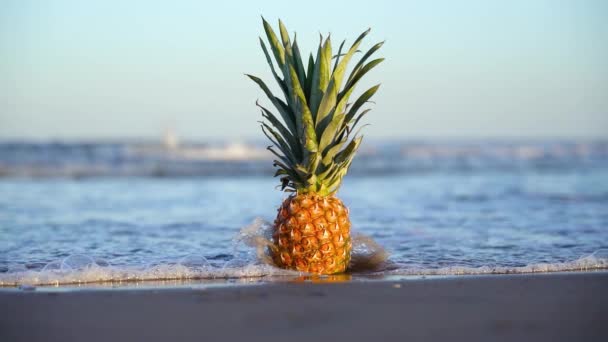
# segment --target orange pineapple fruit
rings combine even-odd
[[[321,39],[315,59],[311,53],[305,68],[295,37],[293,43],[284,24],[279,20],[280,40],[266,20],[262,19],[270,50],[260,37],[260,43],[273,75],[282,92],[283,99],[275,96],[261,79],[251,75],[246,75],[258,84],[278,112],[278,116],[258,103],[265,121],[261,123],[262,130],[274,146],[267,147],[276,157],[274,165],[277,169],[275,176],[281,176],[281,189],[293,193],[285,199],[278,212],[273,228],[273,243],[269,250],[275,264],[280,267],[315,274],[332,274],[345,272],[349,264],[352,246],[348,210],[336,194],[362,141],[362,137],[354,129],[362,117],[370,110],[362,108],[378,90],[379,84],[367,89],[352,104],[348,101],[360,79],[384,59],[379,58],[368,61],[371,55],[382,46],[382,42],[371,47],[354,66],[346,79],[347,65],[370,30],[363,32],[346,52],[342,52],[345,42],[340,45],[337,54],[333,56],[330,38]],[[282,73],[282,77],[276,72],[277,68]]]
[[[275,264],[281,267],[309,273],[326,274],[342,273],[346,269],[349,263],[352,246],[350,235],[350,221],[348,217],[348,210],[340,200],[333,196],[305,195],[291,196],[286,199],[279,210],[274,224],[273,241],[275,247],[272,254]]]

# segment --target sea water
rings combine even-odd
[[[0,144],[0,286],[144,280],[243,278],[299,275],[273,266],[265,255],[264,243],[278,207],[286,195],[277,189],[278,180],[272,178],[271,158],[259,144],[193,144],[170,148],[142,142],[80,143],[34,143],[14,142]],[[350,209],[357,260],[373,260],[371,267],[352,267],[351,274],[380,276],[399,275],[471,274],[598,270],[608,268],[608,141],[398,141],[365,143],[338,195]]]

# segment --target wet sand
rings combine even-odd
[[[229,287],[132,290],[104,290],[96,289],[61,292],[40,290],[29,291],[0,289],[0,341],[221,341],[232,340],[255,341],[316,341],[335,340],[358,341],[608,341],[608,272],[588,273],[481,276],[468,276],[411,280],[334,283],[278,283]]]

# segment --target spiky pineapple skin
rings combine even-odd
[[[341,273],[345,271],[350,261],[352,246],[350,230],[351,226],[348,214],[348,209],[336,196],[322,196],[314,194],[298,194],[286,198],[279,209],[273,228],[273,241],[274,245],[271,249],[272,258],[276,265],[283,268],[318,274],[330,274]]]

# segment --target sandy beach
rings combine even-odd
[[[116,341],[120,340],[173,341],[223,341],[227,340],[276,341],[346,340],[355,341],[447,341],[604,341],[608,339],[608,292],[608,272],[523,275],[470,276],[391,281],[359,281],[340,283],[264,283],[250,286],[161,288],[155,289],[85,289],[65,291],[3,289],[0,293],[1,316],[0,333],[2,341]]]

